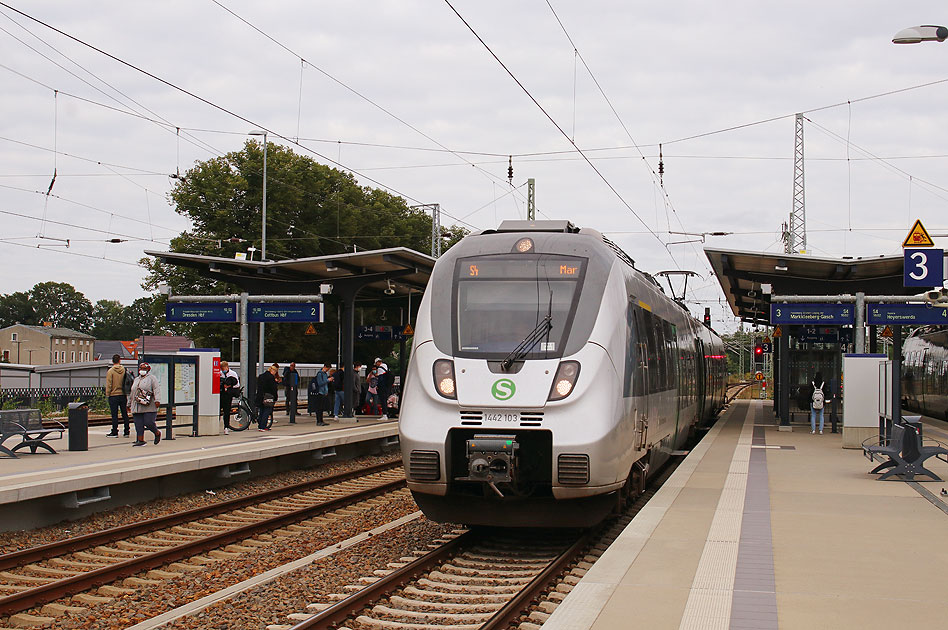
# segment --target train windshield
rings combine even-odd
[[[457,264],[454,321],[454,348],[458,356],[499,360],[504,359],[535,331],[544,319],[550,316],[550,330],[522,353],[524,359],[561,357],[581,289],[586,263],[584,258],[548,254],[530,255],[514,255],[460,258]]]

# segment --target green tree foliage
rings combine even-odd
[[[91,334],[98,339],[117,340],[129,340],[135,338],[133,327],[125,323],[125,308],[118,300],[102,300],[98,301],[93,305]]]
[[[301,258],[399,246],[427,253],[431,247],[431,218],[423,212],[409,208],[403,199],[381,190],[359,185],[353,176],[321,164],[277,144],[267,144],[267,260]],[[177,183],[169,195],[178,212],[191,220],[193,228],[172,240],[170,251],[232,258],[237,253],[261,248],[263,168],[263,144],[249,140],[241,150],[196,164]],[[326,323],[317,326],[318,335],[304,336],[307,324],[272,324],[267,326],[267,360],[312,362],[336,360],[338,322],[335,302],[330,298],[326,305]],[[237,293],[239,288],[201,277],[193,270],[144,259],[150,272],[143,286],[150,290],[165,282],[175,295],[215,295]],[[171,325],[166,327],[180,334],[188,334],[200,346],[220,348],[224,357],[231,355],[232,339],[240,334],[237,324]],[[443,230],[443,250],[461,239],[466,232],[459,228]],[[359,322],[375,323],[376,311],[367,308]],[[387,356],[391,343],[382,348],[371,348],[371,352]]]
[[[83,332],[90,330],[92,321],[92,304],[85,296],[68,283],[45,282],[36,284],[29,292],[30,300],[36,315],[36,323],[51,322],[56,326]]]
[[[37,325],[37,316],[30,300],[30,296],[28,292],[15,292],[7,295],[0,295],[0,327],[6,327],[17,323],[31,325]]]

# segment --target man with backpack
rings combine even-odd
[[[810,412],[811,434],[816,434],[816,417],[819,416],[819,434],[823,435],[824,421],[824,408],[827,401],[826,398],[825,384],[821,372],[816,372],[810,386]]]
[[[121,409],[124,425],[124,437],[130,437],[130,421],[127,409],[128,396],[135,377],[122,366],[120,356],[116,353],[112,358],[113,364],[107,372],[106,381],[106,394],[111,412],[112,426],[111,432],[106,437],[118,437],[118,410]]]

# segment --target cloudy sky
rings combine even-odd
[[[943,3],[738,1],[657,3],[632,1],[492,0],[307,1],[15,2],[0,2],[0,294],[25,289],[48,279],[71,283],[93,301],[106,298],[128,303],[144,294],[139,259],[145,249],[161,249],[188,224],[166,201],[173,173],[240,147],[251,129],[268,129],[272,141],[354,172],[362,184],[386,187],[414,203],[440,203],[444,221],[479,230],[525,214],[526,178],[535,178],[538,218],[567,219],[610,235],[646,270],[686,269],[703,275],[690,284],[696,314],[709,304],[716,321],[726,317],[719,289],[698,243],[673,244],[693,237],[677,234],[725,231],[733,235],[707,238],[708,246],[781,252],[780,231],[792,204],[794,113],[805,113],[806,205],[809,250],[818,256],[895,254],[916,217],[933,233],[948,233],[948,44],[892,45],[891,36],[905,26],[948,23]],[[513,155],[513,185],[507,183],[508,155]],[[660,143],[664,166],[663,182],[657,176]]]

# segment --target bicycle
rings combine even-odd
[[[257,408],[243,395],[243,389],[240,388],[237,395],[232,400],[231,430],[238,431],[242,431],[248,428],[253,424],[257,424],[258,420]],[[268,420],[267,428],[271,428],[273,421],[273,416],[272,412]]]

